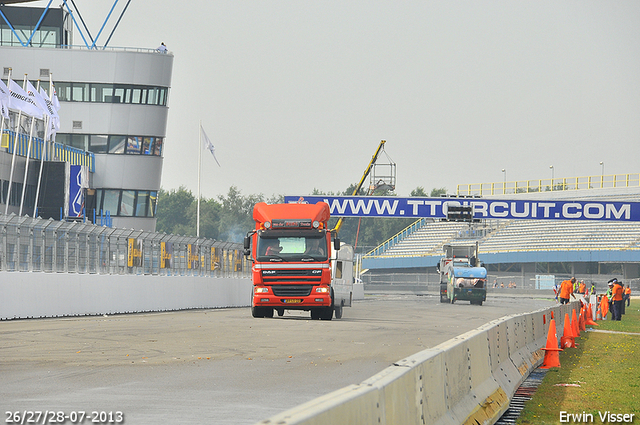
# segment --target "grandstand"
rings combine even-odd
[[[480,258],[486,265],[490,275],[489,282],[504,278],[518,283],[519,287],[535,288],[536,275],[554,275],[557,280],[573,275],[588,282],[601,283],[614,276],[632,283],[632,287],[640,288],[640,222],[599,221],[531,220],[487,220],[477,223],[464,223],[422,219],[363,256],[362,263],[367,272],[363,278],[365,282],[382,282],[385,276],[404,274],[411,276],[405,280],[413,282],[419,281],[427,285],[435,285],[438,279],[435,267],[441,256],[443,244],[466,244],[478,242]],[[618,187],[531,193],[501,194],[485,198],[506,199],[601,199],[637,202],[640,197],[640,188],[627,186],[623,188]],[[416,280],[415,275],[427,276]]]

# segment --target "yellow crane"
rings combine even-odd
[[[380,144],[378,146],[374,155],[373,155],[371,160],[364,172],[358,184],[354,190],[351,196],[357,195],[363,185],[365,180],[369,175],[374,167],[381,153],[384,149],[385,140],[381,140]],[[391,187],[395,189],[395,164],[391,162],[390,167],[391,171],[390,176],[385,176],[391,179]],[[335,228],[332,231],[337,235],[342,225],[344,217],[341,217],[336,224]],[[370,186],[370,190],[369,195],[375,188],[375,186]]]

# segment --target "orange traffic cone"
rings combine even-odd
[[[586,325],[585,327],[586,317],[586,310],[584,304],[580,312],[580,315],[578,323],[579,325],[579,330],[582,331],[586,331]]]
[[[562,348],[576,348],[575,339],[570,322],[568,313],[565,313],[564,325],[563,334],[561,338],[561,344]]]
[[[597,304],[596,307],[596,321],[598,320],[602,320],[602,313],[600,305],[601,304]]]
[[[559,351],[564,351],[560,348],[558,348],[558,344],[557,340],[556,331],[555,319],[551,319],[547,338],[546,347],[542,348],[545,352],[543,363],[543,365],[539,368],[546,369],[553,367],[560,367]]]
[[[574,338],[580,337],[580,331],[579,327],[576,312],[574,308],[572,311],[571,324],[571,325],[573,332]]]
[[[587,307],[587,311],[585,325],[596,326],[600,326],[594,321],[593,320],[593,316],[591,306],[591,304],[588,304]]]

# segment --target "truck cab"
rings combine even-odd
[[[345,269],[341,262],[348,253],[340,254],[340,241],[334,236],[332,245],[332,233],[327,226],[330,215],[328,204],[321,202],[314,204],[267,204],[262,202],[255,205],[253,214],[255,229],[248,233],[245,239],[245,255],[251,257],[253,286],[251,309],[253,317],[273,317],[275,311],[280,316],[284,315],[285,310],[299,310],[310,311],[312,319],[331,320],[335,310],[337,319],[342,316],[342,307],[352,302],[346,302],[343,285],[334,276],[344,274]],[[338,269],[337,260],[341,261]]]

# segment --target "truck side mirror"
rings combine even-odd
[[[340,239],[337,237],[335,237],[334,240],[334,250],[336,251],[340,250]]]
[[[251,238],[250,236],[246,236],[244,239],[244,255],[247,257],[251,256],[250,255],[251,242]]]

